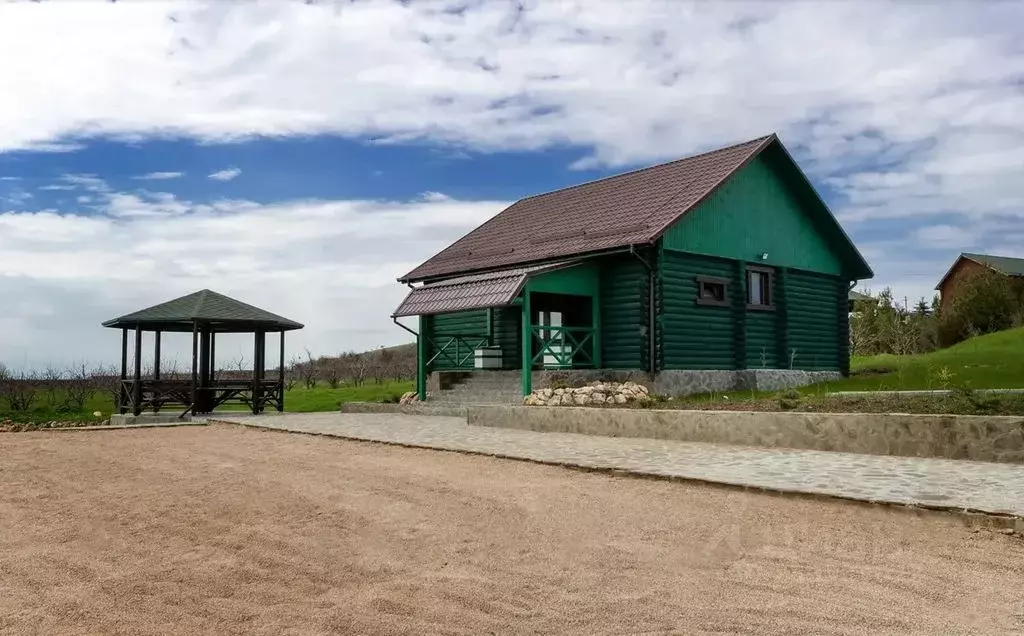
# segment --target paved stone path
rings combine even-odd
[[[707,481],[777,491],[816,494],[859,500],[1024,516],[1024,466],[989,462],[880,456],[816,451],[762,448],[630,438],[618,438],[468,426],[462,418],[395,414],[361,414],[315,413],[239,417],[219,416],[215,420],[265,428],[473,453],[590,468],[623,470],[633,473]]]

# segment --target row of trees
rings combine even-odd
[[[915,306],[900,305],[894,301],[891,290],[886,288],[871,300],[856,301],[850,323],[851,350],[856,355],[894,354],[899,355],[922,353],[950,346],[974,336],[1024,325],[1024,281],[991,272],[985,272],[975,276],[963,286],[950,307],[942,311],[937,296],[929,303],[922,298]]]
[[[25,413],[41,408],[54,412],[81,413],[95,397],[105,394],[115,400],[120,386],[120,369],[113,367],[93,367],[83,364],[63,369],[51,368],[35,372],[12,372],[0,363],[0,412]],[[286,387],[290,389],[299,386],[311,388],[321,384],[336,389],[343,385],[361,385],[368,382],[381,383],[390,380],[403,380],[416,377],[416,350],[413,344],[361,353],[348,353],[332,357],[315,357],[307,350],[302,358],[294,357],[285,370]],[[251,362],[241,356],[216,372],[219,379],[247,379],[251,377]],[[160,371],[164,379],[189,379],[192,370],[184,371],[176,361],[166,361]],[[142,375],[150,378],[153,369],[145,368]]]
[[[414,345],[404,345],[399,347],[385,348],[363,353],[350,352],[335,356],[323,356],[314,358],[307,349],[304,359],[295,359],[291,361],[288,377],[289,387],[299,383],[309,389],[321,382],[334,390],[344,384],[358,386],[368,382],[379,384],[391,380],[404,380],[416,377],[416,350]]]

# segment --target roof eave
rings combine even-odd
[[[646,239],[642,241],[633,241],[610,247],[587,252],[581,252],[527,261],[514,262],[502,265],[468,270],[460,270],[425,276],[413,277],[415,270],[396,281],[403,284],[423,283],[427,284],[450,278],[469,275],[483,274],[510,269],[570,261],[575,261],[626,252],[633,248],[652,245],[655,241]]]

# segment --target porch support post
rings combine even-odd
[[[279,370],[278,379],[280,386],[280,397],[278,405],[278,412],[284,412],[285,390],[285,332],[283,329],[280,333],[279,358]]]
[[[532,364],[533,360],[532,347],[532,312],[530,302],[530,292],[524,289],[523,297],[522,338],[522,385],[523,395],[526,396],[532,393]]]
[[[155,331],[154,356],[154,380],[160,380],[161,349],[161,337],[162,333],[159,329]]]
[[[592,335],[591,339],[593,352],[592,353],[592,358],[595,369],[603,368],[602,356],[601,321],[601,301],[599,289],[592,297]]]
[[[137,324],[135,331],[135,349],[134,372],[133,397],[133,414],[137,416],[141,414],[142,387],[141,382],[141,374],[142,333],[141,326]]]
[[[426,331],[429,324],[429,319],[425,316],[419,316],[419,326],[417,338],[417,393],[419,401],[425,401],[427,396],[427,377],[428,337]]]
[[[127,396],[124,382],[127,378],[127,370],[128,332],[128,328],[122,328],[121,366],[120,381],[118,393],[118,408],[120,414],[125,414],[127,410]]]

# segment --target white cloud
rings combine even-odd
[[[305,323],[307,328],[288,337],[290,352],[301,352],[304,345],[321,354],[405,342],[408,334],[394,326],[388,317],[407,291],[395,279],[508,204],[496,201],[296,201],[272,205],[230,200],[198,205],[164,193],[135,194],[112,192],[98,195],[105,214],[94,216],[65,215],[50,211],[0,214],[0,296],[18,301],[6,304],[2,319],[11,328],[0,330],[0,359],[10,365],[40,367],[82,360],[114,362],[119,354],[119,334],[98,326],[103,320],[203,288],[211,288]],[[170,339],[167,350],[185,360],[187,342]],[[222,351],[225,361],[239,352],[227,347]]]
[[[434,202],[447,201],[451,199],[449,196],[443,193],[434,191],[428,191],[420,194],[420,199],[424,201]]]
[[[431,142],[456,157],[461,150],[529,150],[576,145],[587,149],[576,167],[612,166],[677,157],[707,146],[777,131],[812,177],[835,194],[830,203],[852,235],[874,237],[858,241],[879,276],[872,286],[894,285],[915,296],[929,290],[960,249],[1009,253],[1024,243],[1024,153],[1024,49],[1021,45],[1024,4],[1011,2],[699,2],[631,0],[627,12],[617,0],[534,2],[518,13],[516,3],[433,1],[401,3],[382,0],[347,4],[183,2],[1,4],[0,13],[0,77],[0,150],[62,149],[97,134],[127,139],[183,135],[212,143],[255,136],[345,135],[382,143]],[[154,228],[198,218],[239,218],[265,209],[242,202],[201,207],[159,193],[113,193],[99,177],[73,174],[60,182],[106,198],[111,228]],[[463,204],[430,199],[386,208],[383,215],[424,206]],[[431,229],[439,247],[469,227]],[[168,280],[193,274],[195,263],[169,269]],[[387,259],[403,253],[400,245],[380,243]],[[306,215],[323,208],[316,202],[293,204]],[[121,264],[126,270],[146,255],[129,253]],[[96,239],[110,253],[123,247]],[[239,252],[232,263],[258,257]]]
[[[165,172],[153,172],[133,177],[133,179],[140,180],[167,180],[179,178],[185,175],[183,172],[178,172],[169,171]]]
[[[230,168],[214,172],[208,175],[208,178],[219,181],[231,181],[240,175],[242,171],[237,168]]]

